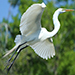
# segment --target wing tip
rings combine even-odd
[[[44,2],[42,2],[42,6],[41,4],[42,8],[43,8],[47,7],[46,6]]]
[[[47,56],[43,56],[38,54],[40,57],[47,60],[52,58],[56,55],[55,54],[54,52],[52,55]]]

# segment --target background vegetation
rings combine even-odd
[[[41,58],[29,47],[23,50],[18,57],[11,69],[8,75],[75,75],[75,12],[66,12],[68,13],[64,13],[59,16],[60,24],[61,22],[61,27],[58,33],[53,37],[56,53],[55,57],[51,58],[52,59],[45,60]],[[11,57],[12,54],[11,54],[7,57],[3,59],[2,56],[15,45],[14,40],[17,34],[20,34],[19,28],[20,20],[20,14],[22,15],[26,10],[28,7],[34,3],[42,3],[43,1],[45,2],[47,6],[44,11],[43,15],[42,16],[42,21],[41,19],[42,25],[43,27],[47,28],[48,31],[52,31],[53,29],[53,27],[52,16],[56,9],[60,7],[68,8],[72,8],[73,10],[75,3],[75,1],[73,0],[45,0],[41,1],[43,0],[8,0],[10,4],[11,7],[15,8],[17,6],[19,7],[19,11],[16,16],[12,16],[13,22],[8,22],[10,21],[6,19],[2,19],[4,20],[0,23],[0,75],[6,75],[6,70],[4,70],[8,58]],[[62,6],[60,5],[61,1],[66,2],[66,4],[62,3]],[[69,4],[69,1],[72,1],[72,4]]]

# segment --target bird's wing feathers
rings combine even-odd
[[[41,8],[43,7],[39,5],[41,4],[33,4],[33,5],[29,7],[25,13],[23,15],[21,19],[20,28],[20,32],[21,30],[22,35],[27,35],[31,34],[35,32],[39,29],[41,28],[41,16],[43,12],[44,8]]]
[[[44,59],[47,59],[53,57],[55,55],[55,51],[53,43],[49,41],[51,40],[47,39],[43,41],[40,41],[40,42],[33,44],[35,45],[30,45],[38,55]]]

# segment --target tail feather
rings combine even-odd
[[[23,36],[21,35],[17,35],[14,42],[17,44],[21,42]]]
[[[7,56],[13,52],[13,51],[19,46],[17,45],[15,46],[4,55],[3,58]]]
[[[10,54],[20,45],[22,36],[21,35],[17,35],[14,42],[17,44],[3,56],[3,58],[9,55]]]

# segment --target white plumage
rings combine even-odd
[[[29,35],[34,33],[38,30],[41,29],[41,17],[45,7],[44,3],[40,4],[35,4],[31,5],[31,8],[30,6],[24,14],[23,14],[21,18],[20,29],[22,35]]]
[[[27,43],[20,47],[19,50],[23,47],[26,47],[24,46],[29,45],[35,52],[36,53],[41,57],[44,59],[47,59],[53,57],[55,55],[55,51],[54,46],[51,40],[51,36],[52,38],[58,31],[60,27],[60,22],[58,20],[58,15],[61,13],[68,11],[75,11],[71,9],[67,10],[69,9],[66,9],[60,8],[56,10],[53,16],[54,30],[52,32],[48,32],[46,29],[41,27],[41,17],[44,10],[46,6],[43,2],[42,4],[34,4],[29,7],[26,12],[22,15],[21,19],[20,26],[21,35],[17,35],[15,39],[16,46],[7,53],[4,57],[8,55],[12,52],[21,44],[25,42],[27,42]]]
[[[46,39],[46,40],[38,42],[32,45],[30,45],[33,49],[35,52],[36,53],[41,57],[44,59],[47,59],[53,57],[55,55],[55,51],[53,43],[49,40],[51,39]]]

